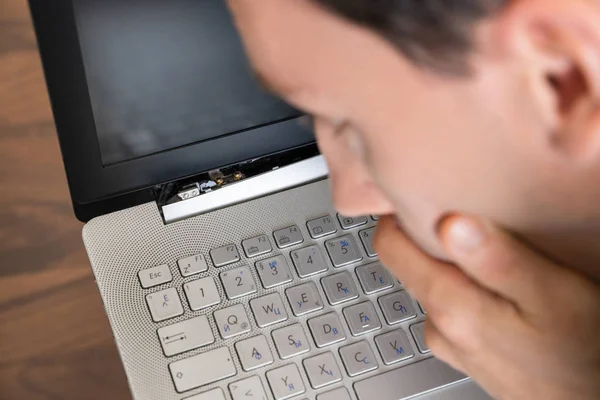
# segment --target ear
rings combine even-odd
[[[505,14],[506,33],[513,49],[517,49],[527,61],[528,67],[535,72],[537,93],[547,124],[548,139],[552,149],[559,152],[564,157],[576,162],[600,162],[600,3],[595,0],[530,0],[512,2]]]

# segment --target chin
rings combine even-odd
[[[428,255],[438,260],[445,262],[449,262],[450,260],[438,239],[435,229],[435,224],[433,228],[428,228],[423,225],[414,226],[401,218],[397,218],[400,229],[413,241],[415,245]]]

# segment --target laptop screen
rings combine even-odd
[[[257,127],[271,124],[300,116],[299,112],[268,93],[258,85],[245,58],[240,41],[223,0],[75,0],[74,5],[75,16],[102,163],[106,166],[221,137]]]

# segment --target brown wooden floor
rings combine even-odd
[[[91,273],[81,239],[81,225],[73,216],[36,44],[25,0],[0,0],[0,400],[69,399],[130,399],[124,374],[98,292]]]

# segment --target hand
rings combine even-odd
[[[469,375],[498,400],[600,399],[600,286],[569,269],[553,264],[492,224],[472,218],[455,216],[443,220],[439,230],[440,240],[456,266],[435,260],[422,252],[403,234],[392,217],[381,218],[374,243],[381,260],[405,285],[427,310],[426,341],[435,356]]]

